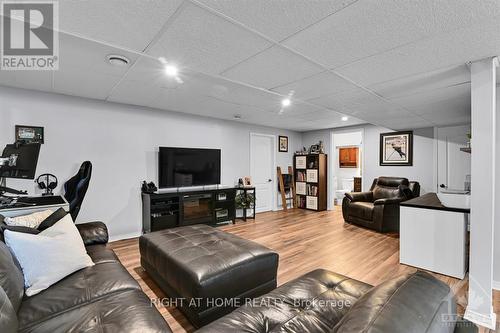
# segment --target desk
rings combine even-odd
[[[61,196],[35,196],[31,197],[28,196],[24,197],[19,197],[18,202],[22,203],[31,204],[24,206],[19,206],[4,208],[0,208],[0,214],[6,217],[13,217],[17,216],[30,214],[34,212],[50,209],[54,211],[60,208],[63,208],[67,211],[69,211],[69,205],[65,198]]]

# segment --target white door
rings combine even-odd
[[[438,161],[437,168],[438,166],[438,189],[445,188],[449,190],[464,190],[464,184],[466,179],[466,175],[470,175],[471,171],[471,154],[462,151],[459,149],[465,147],[468,140],[467,137],[467,133],[470,129],[470,126],[455,126],[451,127],[446,127],[438,128],[438,153],[437,157]]]
[[[253,184],[256,189],[256,213],[270,211],[273,209],[274,194],[274,174],[275,170],[274,163],[274,147],[275,137],[270,135],[256,134],[252,133],[250,139],[250,170]]]

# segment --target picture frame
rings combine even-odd
[[[397,132],[380,133],[380,166],[413,166],[413,131],[401,131]]]
[[[15,127],[15,141],[23,141],[29,143],[39,143],[44,144],[44,127],[37,126],[17,125]]]
[[[281,152],[288,152],[288,137],[286,136],[282,136],[280,135],[278,139],[278,151]]]
[[[243,187],[252,187],[253,185],[252,180],[250,176],[245,176],[243,179]]]

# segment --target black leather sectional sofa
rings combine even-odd
[[[24,285],[22,271],[4,243],[0,241],[0,333],[20,332],[60,333],[73,332],[172,332],[148,297],[142,291],[139,285],[121,264],[113,251],[106,248],[108,238],[107,229],[103,223],[94,222],[77,225],[87,250],[95,265],[81,270],[67,277],[38,294],[28,298],[24,296]]]
[[[456,315],[456,301],[449,287],[429,274],[421,271],[396,277],[375,287],[339,274],[320,269],[316,270],[283,285],[271,292],[239,308],[222,318],[200,329],[196,333],[224,333],[241,332],[252,333],[271,332],[302,333],[454,333],[477,332],[477,327],[471,323],[463,320]]]

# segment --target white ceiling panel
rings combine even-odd
[[[275,87],[307,77],[323,71],[321,67],[279,46],[275,46],[252,57],[222,73],[223,76],[233,80],[239,81],[259,87],[267,88],[269,89]]]
[[[59,2],[59,9],[60,29],[75,34],[138,51],[142,51],[159,31],[167,19],[175,12],[182,0],[149,0],[145,1],[129,0],[65,0]]]
[[[289,36],[330,15],[344,8],[357,0],[314,0],[313,4],[310,0],[276,1],[262,0],[197,0],[202,3],[231,18],[257,31],[270,37],[276,41],[280,41]]]
[[[363,85],[368,86],[378,83],[427,72],[432,72],[444,68],[462,65],[469,61],[494,56],[500,54],[500,19],[490,21],[479,27],[462,29],[440,35],[385,52],[342,67],[335,70],[347,77]]]
[[[213,74],[217,74],[229,67],[234,65],[258,52],[268,48],[271,44],[263,38],[225,20],[210,12],[192,4],[186,4],[179,13],[172,21],[158,41],[149,49],[148,54],[157,57],[164,57],[181,68],[186,67],[192,70]]]
[[[421,114],[433,112],[438,113],[443,109],[454,109],[458,112],[470,112],[470,83],[464,83],[466,84],[457,85],[431,91],[427,91],[417,94],[396,98],[391,100],[417,114]]]
[[[320,73],[288,84],[271,89],[285,95],[291,94],[296,98],[304,100],[312,99],[323,95],[334,94],[357,89],[358,87],[350,82],[328,71]]]
[[[420,93],[462,84],[465,83],[470,82],[470,71],[467,65],[463,64],[463,65],[453,67],[407,77],[377,84],[369,87],[369,88],[385,98],[391,99]]]
[[[52,79],[53,73],[50,71],[12,71],[0,70],[0,85],[4,85],[14,87],[44,91],[51,91],[52,87]]]
[[[129,58],[132,64],[136,60],[137,55],[102,44],[65,34],[60,34],[60,39],[59,70],[54,71],[54,75],[53,90],[60,93],[77,96],[99,99],[105,99],[114,86],[118,83],[127,70],[128,66],[114,66],[110,65],[107,59],[107,55],[119,53]]]
[[[468,27],[478,25],[487,20],[498,19],[500,5],[497,1],[467,0],[445,0],[441,1],[429,0],[407,1],[379,0],[377,1],[359,1],[341,11],[306,29],[285,41],[284,44],[331,68],[351,63],[360,59],[387,51],[403,45],[449,31],[454,31],[462,27]]]

